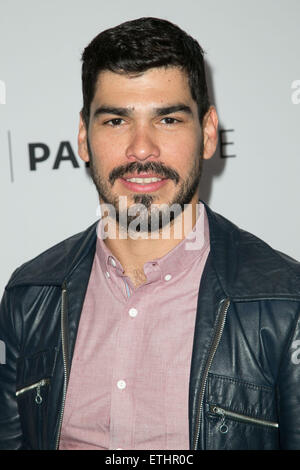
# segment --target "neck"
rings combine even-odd
[[[125,274],[129,276],[135,285],[140,284],[146,280],[143,269],[145,263],[154,259],[161,258],[169,252],[183,240],[192,230],[195,225],[198,213],[198,199],[194,198],[181,214],[178,215],[174,220],[159,231],[139,234],[140,233],[131,234],[123,230],[117,225],[112,237],[108,231],[108,236],[103,240],[112,253],[120,262],[125,270]]]

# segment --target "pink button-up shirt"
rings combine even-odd
[[[95,256],[81,316],[75,347],[65,406],[59,449],[189,449],[189,434],[188,405],[190,368],[199,284],[209,250],[209,238],[208,225],[204,206],[200,203],[198,218],[190,239],[186,238],[163,257],[145,263],[144,270],[147,281],[135,289],[128,277],[123,275],[123,268],[102,240],[98,237]]]

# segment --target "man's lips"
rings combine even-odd
[[[142,173],[135,172],[133,173],[127,173],[126,176],[121,177],[125,179],[138,178],[156,178],[163,179],[165,178],[161,175],[156,173],[152,173],[146,172]]]
[[[159,189],[167,183],[168,179],[156,174],[143,173],[126,175],[126,177],[119,178],[120,180],[125,187],[130,190],[134,192],[153,192]]]

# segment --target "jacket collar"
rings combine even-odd
[[[97,232],[96,234],[98,221],[84,231],[69,238],[50,248],[33,259],[27,262],[21,266],[14,272],[9,281],[7,288],[13,287],[17,285],[45,285],[62,286],[63,282],[69,279],[86,257],[93,259],[96,245]]]

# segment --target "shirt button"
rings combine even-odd
[[[129,313],[129,315],[133,318],[137,316],[138,312],[139,311],[135,308],[130,308]]]
[[[119,380],[117,383],[117,387],[121,390],[125,389],[126,387],[126,382],[123,380]]]
[[[110,257],[110,264],[114,267],[116,267],[116,263],[114,259],[115,258]]]
[[[109,278],[110,278],[110,275],[108,271],[106,271],[106,277]]]
[[[168,274],[167,275],[166,274],[164,278],[167,282],[168,281],[172,278],[172,275]]]

